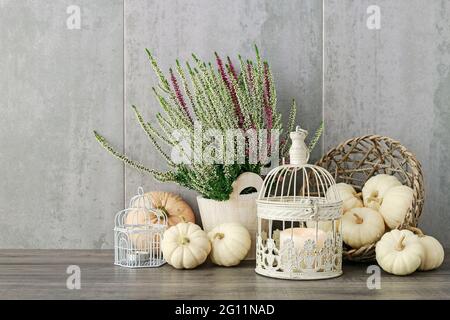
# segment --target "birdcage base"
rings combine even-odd
[[[257,267],[254,272],[263,276],[274,278],[289,280],[321,280],[335,278],[340,276],[343,274],[342,270],[337,271],[321,272],[292,272],[292,273],[277,271],[272,271],[265,269]]]
[[[154,268],[162,266],[167,262],[163,259],[158,259],[153,261],[149,261],[141,262],[138,264],[129,263],[129,261],[125,259],[122,261],[121,261],[114,263],[115,265],[128,268]]]

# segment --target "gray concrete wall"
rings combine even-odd
[[[448,232],[450,202],[449,198],[450,180],[449,166],[450,156],[450,1],[398,0],[394,1],[382,0],[371,1],[325,0],[325,26],[324,113],[326,126],[325,149],[354,136],[374,133],[389,136],[398,140],[416,154],[423,166],[426,185],[425,205],[420,224],[426,231],[434,235],[448,246],[450,242],[450,236]],[[366,12],[368,5],[379,5],[381,16],[380,30],[368,29],[366,23],[369,16]]]
[[[116,0],[76,1],[81,10],[81,29],[68,29],[66,21],[69,16],[66,11],[73,1],[47,1],[1,0],[0,5],[0,248],[95,248],[112,247],[111,225],[114,213],[123,206],[123,166],[100,149],[92,134],[93,128],[100,128],[118,146],[122,146],[123,108],[123,71],[122,2]]]

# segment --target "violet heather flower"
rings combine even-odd
[[[238,123],[239,129],[243,127],[244,120],[243,116],[234,87],[231,84],[225,72],[223,65],[223,63],[216,51],[215,53],[216,59],[219,71],[224,82],[227,88],[230,93],[232,100],[233,103],[235,107],[235,113],[238,118]]]
[[[193,120],[191,116],[187,106],[184,99],[183,95],[180,90],[177,80],[174,74],[172,69],[170,67],[169,71],[170,73],[170,77],[177,99],[186,115],[189,119],[192,124],[193,122]]]
[[[234,66],[230,58],[231,57],[227,57],[227,58],[229,69],[234,78],[237,83],[238,79],[238,76],[235,68],[234,67]]]
[[[268,133],[272,129],[273,123],[273,112],[272,108],[270,104],[270,89],[269,72],[268,65],[265,61],[264,66],[264,81],[265,85],[263,97],[264,109],[265,116]],[[267,143],[269,154],[271,151],[271,139],[269,135]]]

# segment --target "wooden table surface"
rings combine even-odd
[[[167,264],[159,268],[139,269],[130,269],[113,266],[113,252],[109,250],[94,251],[90,250],[0,250],[0,299],[264,299],[268,300],[283,299],[450,299],[450,250],[446,250],[446,258],[444,264],[438,270],[426,272],[417,272],[409,276],[402,277],[381,273],[381,289],[368,290],[366,283],[369,275],[366,271],[368,265],[344,263],[344,275],[336,279],[313,281],[297,281],[270,279],[254,273],[254,261],[247,261],[236,267],[228,268],[214,266],[208,263],[194,270],[176,270]],[[66,271],[69,265],[79,265],[81,272],[81,290],[68,290],[66,284],[68,275]]]

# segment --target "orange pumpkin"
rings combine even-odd
[[[145,195],[151,202],[152,207],[162,210],[166,214],[168,218],[168,225],[171,226],[178,224],[180,222],[190,222],[195,223],[195,217],[194,213],[192,209],[187,202],[183,200],[180,196],[174,193],[169,192],[157,191],[145,193]],[[156,217],[152,218],[156,221]]]
[[[157,249],[159,249],[160,240],[158,235],[153,236],[153,243],[152,240],[151,235],[146,227],[150,222],[156,223],[153,219],[153,214],[146,210],[141,208],[133,208],[127,212],[124,221],[125,226],[130,227],[128,236],[132,243],[128,244],[129,248],[132,248],[136,250],[148,251],[152,246]]]

